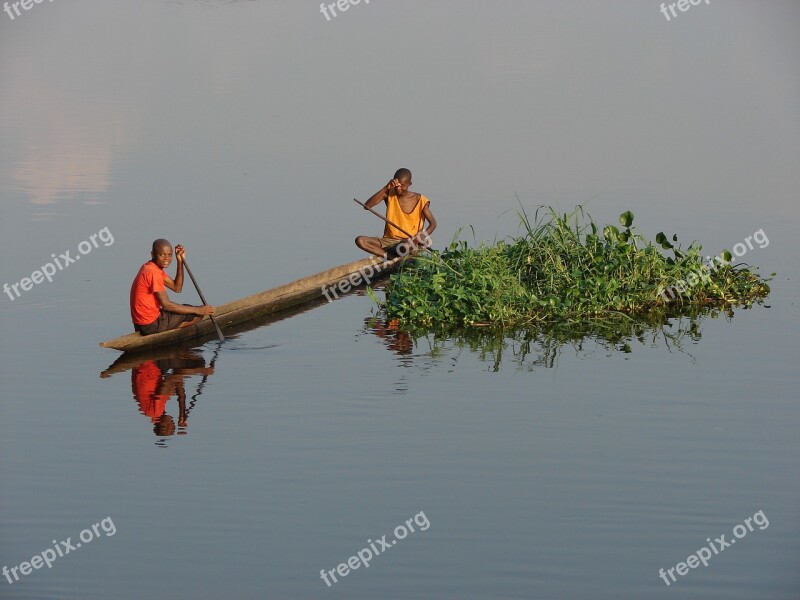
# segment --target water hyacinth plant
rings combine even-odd
[[[456,239],[443,251],[419,256],[399,273],[392,275],[382,306],[385,313],[411,328],[433,329],[487,326],[503,328],[558,321],[575,324],[598,321],[675,315],[700,307],[749,306],[764,299],[770,291],[766,280],[746,266],[723,263],[711,269],[705,264],[700,245],[693,244],[682,250],[675,235],[670,240],[661,232],[654,243],[646,240],[633,228],[634,215],[628,211],[619,216],[620,227],[609,225],[600,229],[579,205],[572,213],[558,214],[550,206],[538,209],[532,221],[521,208],[522,235],[509,240],[469,247],[466,242]],[[732,255],[725,250],[722,257],[729,262]]]

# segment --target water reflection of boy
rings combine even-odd
[[[213,367],[205,367],[205,362],[202,358],[192,359],[148,360],[131,370],[133,395],[139,406],[140,412],[145,416],[149,417],[154,425],[154,433],[159,436],[172,436],[175,431],[175,424],[172,416],[166,413],[166,404],[172,395],[177,396],[179,409],[178,426],[187,427],[186,397],[184,382],[185,378],[194,374],[211,375],[214,371]],[[172,374],[167,373],[172,368]]]
[[[372,333],[382,339],[386,344],[389,349],[402,356],[412,354],[413,348],[413,341],[408,333],[400,327],[399,320],[395,319],[377,320],[373,323],[370,318],[365,321],[370,325]]]

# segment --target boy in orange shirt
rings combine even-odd
[[[430,242],[430,236],[436,228],[437,224],[429,206],[430,202],[424,195],[408,191],[412,184],[412,174],[410,170],[401,167],[395,174],[392,180],[365,202],[365,209],[371,208],[382,202],[386,203],[386,218],[414,237],[410,238],[395,227],[387,223],[382,237],[357,236],[355,243],[360,249],[385,259],[391,256],[405,255],[416,246],[427,246]],[[410,248],[398,248],[401,244],[410,246]],[[425,221],[429,225],[424,229]]]
[[[173,251],[172,245],[164,238],[153,241],[150,260],[141,267],[131,287],[130,294],[130,308],[135,330],[144,335],[151,334],[192,325],[201,320],[204,315],[214,315],[214,307],[205,305],[199,307],[174,303],[169,299],[165,288],[169,288],[177,293],[181,292],[183,285],[183,261],[185,249],[179,244],[175,249],[175,256],[177,260],[176,276],[174,280],[163,271],[172,263]]]

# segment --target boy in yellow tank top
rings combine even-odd
[[[427,246],[430,242],[430,236],[436,228],[437,223],[430,209],[430,202],[424,195],[408,191],[412,184],[412,174],[410,170],[403,168],[397,171],[391,181],[372,196],[365,204],[366,210],[382,202],[386,203],[386,219],[400,227],[397,228],[387,223],[385,227],[383,237],[358,236],[355,240],[356,245],[363,250],[380,257],[387,258],[408,254],[413,246]],[[412,239],[403,233],[399,229],[413,235]]]

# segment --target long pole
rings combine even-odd
[[[195,288],[199,294],[200,298],[204,305],[208,305],[208,304],[194,277],[190,268],[184,258],[183,264],[193,283]],[[217,335],[220,342],[224,341],[225,339],[219,326],[214,316],[210,315],[211,320],[214,325],[216,329]]]

